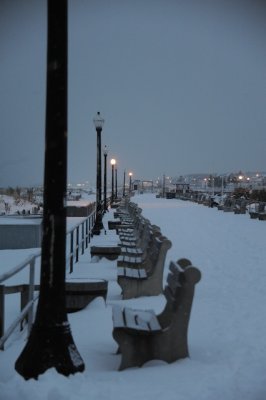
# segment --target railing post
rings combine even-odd
[[[73,258],[74,250],[74,235],[73,231],[71,231],[70,236],[70,273],[74,272],[73,271],[73,262],[74,256]]]
[[[34,306],[33,301],[35,285],[35,258],[33,258],[30,263],[29,280],[29,287],[28,298],[28,302],[32,302],[32,305],[29,310],[28,315],[28,337],[30,334],[33,323],[33,310]]]
[[[84,246],[85,248],[84,243],[85,238],[84,235],[84,220],[82,223],[82,249],[81,253],[83,256],[84,252]]]
[[[0,336],[1,338],[4,334],[5,324],[5,287],[4,285],[0,285]],[[0,348],[0,350],[4,350],[4,343]]]
[[[86,220],[85,231],[86,238],[85,245],[86,243],[86,248],[88,248],[88,217]]]
[[[29,300],[29,286],[28,284],[24,284],[21,286],[20,299],[20,306],[21,312],[27,304]],[[20,330],[22,331],[23,329],[24,321],[28,322],[28,314],[27,314],[24,319],[21,320],[20,325]]]
[[[75,262],[78,262],[79,258],[79,225],[76,229],[76,258]]]
[[[88,239],[89,237],[89,244],[91,240],[91,214],[89,217],[89,234]]]

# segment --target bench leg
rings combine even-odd
[[[119,351],[121,354],[121,362],[119,368],[120,371],[130,367],[140,367],[146,362],[153,359],[152,352],[152,344],[149,336],[136,335],[132,334],[128,334],[124,331],[120,329],[114,329],[113,336],[116,342],[119,343]]]
[[[189,357],[187,341],[187,333],[185,327],[183,330],[179,323],[178,326],[174,325],[166,331],[161,331],[143,335],[139,332],[133,333],[120,328],[115,328],[113,331],[113,337],[119,346],[117,354],[121,353],[121,362],[119,368],[121,370],[132,367],[140,367],[148,361],[157,359],[170,363],[177,361],[177,360]]]

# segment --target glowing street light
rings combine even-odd
[[[129,172],[128,176],[129,174],[129,194],[131,194],[131,190],[132,180],[133,173],[131,172]]]
[[[115,159],[111,159],[110,161],[112,170],[112,180],[111,178],[112,189],[111,200],[113,203],[114,199],[114,168],[116,164],[116,160]]]

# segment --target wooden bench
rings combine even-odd
[[[135,223],[136,225],[136,220],[140,217],[142,210],[141,208],[136,205],[138,204],[133,203],[129,203],[127,210],[128,210],[126,213],[124,209],[122,213],[116,213],[117,220],[109,221],[108,222],[108,228],[111,229],[116,229],[116,230],[124,228],[128,229],[130,228],[134,228]]]
[[[66,309],[67,313],[72,313],[80,310],[84,308],[93,300],[97,297],[103,297],[104,301],[106,299],[108,287],[108,281],[103,279],[81,278],[68,278],[65,284],[66,294]],[[17,293],[21,293],[21,310],[24,308],[28,301],[29,295],[29,284],[20,284],[22,285],[5,286],[4,291],[5,294]],[[40,285],[35,285],[34,289],[38,292],[40,288]]]
[[[108,289],[108,281],[103,279],[95,279],[80,278],[71,279],[70,277],[66,283],[66,309],[67,313],[71,313],[79,311],[86,307],[89,303],[97,297],[102,297],[106,302],[106,298]],[[29,284],[19,284],[10,286],[0,285],[0,337],[4,336],[5,330],[5,296],[11,294],[20,293],[20,312],[24,309],[28,303],[29,299]],[[20,323],[20,329],[22,330],[28,319],[27,315]],[[41,286],[37,284],[33,287],[35,291],[39,291]]]
[[[121,362],[118,370],[123,370],[130,367],[140,367],[148,361],[156,359],[171,363],[179,359],[188,357],[189,355],[187,338],[188,334],[188,327],[194,293],[195,284],[201,279],[201,273],[197,268],[191,265],[190,261],[186,259],[181,259],[177,263],[171,262],[169,268],[169,272],[164,293],[166,300],[166,304],[164,310],[157,316],[153,310],[136,310],[126,307],[113,306],[113,337],[118,345],[118,353],[121,353]]]
[[[91,257],[98,257],[99,259],[104,258],[106,258],[110,260],[116,260],[120,255],[121,254],[125,254],[125,250],[126,251],[130,252],[129,247],[134,248],[135,248],[135,252],[133,249],[131,253],[139,254],[139,255],[143,253],[141,250],[136,248],[137,238],[136,236],[132,237],[122,235],[122,240],[117,246],[110,245],[104,246],[91,246],[90,249]],[[143,228],[143,224],[141,221],[140,228],[141,233]],[[125,246],[125,242],[123,242],[123,241],[126,237],[127,243],[126,241],[127,246]],[[144,217],[140,220],[144,222]]]
[[[118,257],[121,253],[121,247],[119,246],[91,246],[90,249],[91,257],[98,257],[99,259],[104,258],[106,258],[110,260],[114,260],[118,258]]]
[[[155,238],[161,234],[160,228],[154,225],[148,224],[142,237],[139,246],[132,247],[126,246],[121,246],[121,254],[118,258],[117,265],[120,266],[127,266],[138,267],[138,264],[143,263],[149,256],[152,251],[158,251],[153,247],[157,245],[156,244]]]
[[[136,262],[132,265],[132,261],[124,266],[118,267],[118,272],[117,281],[122,290],[122,299],[128,299],[143,296],[152,296],[161,294],[163,290],[163,277],[164,265],[167,251],[171,247],[171,243],[166,237],[161,236],[154,237],[153,245],[144,260],[139,260],[136,256]]]

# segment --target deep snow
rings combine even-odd
[[[266,221],[251,220],[248,215],[238,215],[227,213],[186,201],[161,199],[157,199],[154,194],[142,194],[131,199],[143,209],[143,215],[161,227],[161,232],[172,241],[172,247],[168,252],[165,267],[165,278],[168,271],[169,261],[185,257],[189,258],[202,272],[202,279],[196,287],[189,327],[189,342],[190,358],[169,365],[159,361],[151,361],[141,368],[132,368],[121,372],[117,371],[120,358],[116,353],[117,346],[112,337],[111,305],[122,303],[137,308],[154,308],[157,313],[164,307],[164,296],[148,297],[122,301],[120,297],[120,289],[116,282],[116,262],[106,261],[91,263],[88,249],[73,273],[82,276],[101,277],[109,280],[107,306],[100,297],[94,301],[83,311],[68,315],[74,340],[86,366],[86,371],[67,378],[58,374],[55,370],[50,370],[35,380],[26,381],[14,371],[14,364],[25,344],[25,333],[15,333],[6,345],[6,350],[0,353],[0,400],[7,400],[79,400],[83,399],[116,400],[133,400],[142,398],[146,400],[168,399],[173,400],[266,400],[266,348],[265,344],[266,324],[265,312],[266,286],[266,275],[265,271],[266,251],[265,241],[266,231]],[[112,231],[107,231],[107,235],[97,238],[98,242],[105,240],[112,242],[116,241]],[[1,262],[8,263],[8,255],[0,252]],[[104,219],[112,218],[112,211]],[[17,256],[13,255],[12,263]]]

